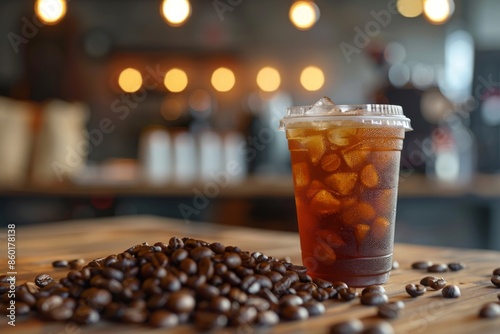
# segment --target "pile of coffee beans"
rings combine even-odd
[[[467,267],[466,266],[465,264],[461,262],[452,262],[447,264],[441,263],[435,264],[431,261],[417,261],[412,263],[411,267],[413,268],[411,269],[418,269],[418,270],[422,269],[432,273],[441,273],[449,271],[458,271],[463,269]]]
[[[381,321],[374,323],[366,325],[358,319],[352,319],[331,325],[329,330],[329,334],[362,334],[391,334],[395,333],[394,329],[390,323],[386,321]]]
[[[104,319],[129,323],[146,323],[159,327],[172,327],[182,323],[192,322],[201,330],[249,324],[255,326],[275,325],[281,320],[299,320],[325,313],[325,308],[321,301],[339,297],[343,300],[352,300],[358,296],[357,291],[340,282],[332,283],[324,280],[311,278],[304,267],[257,252],[249,253],[236,247],[187,238],[173,238],[166,244],[160,242],[152,245],[146,243],[134,246],[121,253],[94,260],[77,270],[72,270],[58,282],[46,274],[38,275],[34,281],[17,286],[17,313],[21,315],[34,311],[44,319],[61,321],[70,320],[80,324],[92,324]],[[76,267],[81,260],[66,261],[62,260],[53,262],[54,267]],[[0,298],[1,307],[7,299],[4,293]]]

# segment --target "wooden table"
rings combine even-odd
[[[391,321],[397,333],[500,333],[500,318],[488,320],[478,318],[479,309],[484,303],[498,301],[497,295],[500,291],[490,283],[492,269],[500,266],[500,252],[476,250],[441,248],[402,244],[397,244],[394,257],[400,264],[400,269],[393,271],[386,289],[391,300],[404,300],[406,307],[399,318]],[[27,280],[33,280],[37,274],[48,272],[55,278],[61,278],[67,273],[67,269],[52,269],[51,262],[58,259],[84,258],[88,260],[120,252],[133,245],[147,241],[152,244],[158,241],[168,241],[171,236],[188,236],[209,241],[218,241],[228,245],[238,245],[242,250],[257,251],[276,257],[290,256],[293,262],[300,263],[299,241],[296,233],[276,232],[204,223],[187,223],[183,221],[143,216],[96,220],[74,222],[65,222],[16,228],[17,265],[17,283]],[[287,322],[263,331],[265,333],[328,333],[329,325],[351,318],[360,318],[366,323],[376,321],[376,308],[360,305],[359,299],[351,302],[327,301],[327,312],[322,316],[299,322]],[[437,262],[463,261],[469,266],[461,271],[442,274],[449,283],[459,285],[463,295],[457,299],[443,299],[439,292],[430,291],[420,298],[410,298],[403,289],[407,283],[417,283],[428,273],[410,269],[411,262],[422,259]],[[78,326],[73,323],[48,323],[32,318],[16,317],[16,328],[6,325],[6,318],[2,316],[0,323],[0,333],[66,333],[70,334],[91,333],[159,333],[165,331],[144,326],[118,324],[105,322],[88,327]],[[2,225],[1,238],[0,274],[7,272],[6,227]],[[231,333],[242,334],[260,332],[247,327],[221,330],[220,333]],[[189,325],[181,325],[168,333],[195,333],[195,328]]]

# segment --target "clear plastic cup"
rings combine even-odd
[[[393,245],[400,158],[405,132],[411,130],[410,120],[404,116],[401,106],[387,105],[334,105],[332,101],[325,97],[312,106],[288,108],[287,114],[281,121],[281,129],[286,131],[291,158],[298,223],[303,263],[311,276],[332,281],[342,281],[351,286],[359,287],[386,283],[392,266]]]

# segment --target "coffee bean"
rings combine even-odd
[[[351,319],[353,320],[344,321],[330,326],[329,330],[329,334],[354,334],[359,333],[363,330],[364,326],[362,322],[358,319]]]
[[[322,279],[316,278],[314,278],[313,281],[318,287],[319,288],[325,288],[332,287],[332,282],[327,281]]]
[[[324,314],[326,310],[324,304],[317,301],[311,300],[306,302],[302,305],[308,312],[309,316],[316,316]]]
[[[221,296],[220,296],[213,298],[210,302],[210,309],[214,311],[215,312],[226,314],[230,311],[231,307],[231,302],[228,298]]]
[[[100,319],[100,314],[94,309],[87,305],[83,304],[76,308],[73,314],[71,319],[78,324],[92,324],[97,323]]]
[[[338,293],[343,301],[350,301],[354,299],[358,296],[358,292],[353,288],[343,288],[338,291]]]
[[[217,242],[209,244],[209,248],[216,254],[223,254],[225,251],[225,246],[222,244]]]
[[[270,272],[266,272],[265,275],[267,277],[271,280],[272,283],[274,283],[282,279],[283,277],[284,276],[280,273],[276,271],[268,271]]]
[[[330,298],[330,293],[328,292],[324,289],[317,289],[312,292],[312,297],[317,301],[324,301]]]
[[[348,288],[348,285],[346,283],[339,281],[332,283],[332,286],[338,291],[342,290],[340,289]]]
[[[177,313],[190,312],[194,309],[196,303],[194,297],[188,292],[184,290],[179,290],[181,291],[172,292],[168,300],[167,304],[167,308],[172,311]]]
[[[275,294],[272,293],[270,289],[265,288],[259,292],[259,296],[263,297],[264,298],[269,301],[272,305],[276,305],[279,303],[279,299],[277,298]]]
[[[212,261],[209,257],[205,257],[201,259],[200,260],[198,264],[198,271],[200,275],[204,275],[205,276],[209,279],[214,275],[214,265]]]
[[[491,281],[494,286],[495,284],[495,286],[500,288],[500,275],[496,275],[491,278]]]
[[[464,263],[460,262],[451,262],[453,263],[448,263],[448,267],[450,271],[459,271],[465,268],[467,266]]]
[[[291,294],[290,294],[282,296],[279,300],[279,302],[282,307],[287,306],[299,306],[303,304],[303,300],[299,296]]]
[[[54,295],[45,298],[41,298],[37,300],[36,306],[39,311],[43,313],[47,313],[51,310],[56,308],[62,305],[63,303],[63,298],[60,296]]]
[[[430,261],[419,261],[412,263],[411,267],[414,269],[427,269],[433,265],[434,264]]]
[[[190,258],[186,258],[180,262],[180,269],[189,276],[197,273],[197,264],[194,260]]]
[[[443,298],[456,298],[460,297],[461,293],[461,292],[458,286],[454,285],[446,285],[442,290],[442,294]]]
[[[201,259],[206,257],[210,257],[214,255],[215,253],[208,247],[203,247],[205,246],[201,247],[198,247],[191,250],[190,253],[191,258],[195,260],[195,261],[199,261]]]
[[[496,276],[500,276],[500,268],[495,268],[497,269],[493,270],[493,275]]]
[[[362,334],[391,334],[395,333],[394,329],[391,324],[385,321],[382,321],[377,323],[370,326],[364,330],[363,329]]]
[[[149,297],[148,301],[147,299],[146,305],[149,309],[154,310],[162,308],[165,306],[169,298],[169,294],[167,293],[162,293],[160,294],[155,294]]]
[[[304,266],[295,265],[291,265],[288,269],[295,272],[299,274],[305,274],[307,272],[307,268]]]
[[[57,260],[52,262],[52,266],[55,268],[63,268],[68,267],[68,261],[64,260]]]
[[[220,292],[218,288],[209,284],[205,283],[201,285],[196,289],[197,295],[208,300],[210,300],[220,295]]]
[[[280,313],[282,318],[286,320],[300,320],[307,319],[309,316],[307,309],[301,306],[298,306],[288,305],[282,308]]]
[[[420,282],[420,284],[427,287],[428,285],[429,287],[429,281],[433,279],[437,279],[437,277],[431,276],[427,276],[423,278],[422,278]]]
[[[226,253],[223,258],[224,264],[229,268],[235,268],[241,265],[241,257],[236,253],[232,252],[230,253]]]
[[[181,249],[177,249],[172,253],[171,258],[171,260],[174,262],[179,263],[185,259],[189,256],[189,252],[187,250],[180,248]]]
[[[175,249],[179,249],[184,247],[184,242],[180,239],[177,237],[173,237],[169,240],[168,245],[168,247],[175,250]]]
[[[360,297],[361,304],[366,305],[374,306],[384,304],[388,302],[388,298],[386,294],[378,292],[367,292],[369,293],[362,294],[361,299]]]
[[[393,261],[392,266],[392,270],[396,270],[399,269],[400,265],[398,261]]]
[[[82,291],[81,298],[85,300],[88,305],[98,310],[102,309],[112,301],[112,297],[111,293],[107,290],[94,287]]]
[[[255,307],[251,306],[241,306],[239,309],[235,310],[235,311],[230,317],[230,323],[235,326],[238,326],[252,323],[256,318],[257,316],[257,311]]]
[[[383,286],[379,285],[370,285],[362,290],[361,295],[363,295],[369,293],[376,293],[385,294],[386,291],[385,290]]]
[[[448,270],[448,266],[445,264],[434,264],[430,266],[427,269],[428,272],[436,273],[440,273],[445,272]]]
[[[500,305],[497,303],[490,303],[486,304],[481,308],[479,313],[479,317],[484,318],[493,318],[500,317]]]
[[[72,269],[79,269],[85,264],[85,260],[81,258],[77,259],[75,259],[68,261],[68,266]]]
[[[426,291],[426,287],[420,284],[407,284],[405,288],[406,291],[410,296],[416,298],[414,297],[422,296]]]
[[[443,278],[433,278],[428,281],[429,285],[429,287],[435,290],[440,290],[444,288],[445,287],[447,283],[445,279]]]
[[[245,304],[248,298],[247,294],[238,288],[235,287],[231,289],[228,295],[228,297],[230,300],[238,302],[240,304]]]
[[[123,310],[123,315],[121,316],[121,320],[126,323],[138,323],[136,324],[143,323],[147,318],[147,314],[146,310],[142,308],[132,307],[128,307]]]
[[[404,304],[401,300],[397,302],[390,302],[385,304],[379,305],[377,313],[378,316],[382,318],[390,319],[394,319],[398,317],[399,316],[399,312],[404,308]]]
[[[170,328],[176,327],[179,323],[179,319],[178,316],[174,313],[168,311],[162,310],[157,310],[150,315],[149,322],[153,327]]]
[[[204,331],[212,330],[213,329],[222,328],[226,326],[228,322],[228,318],[225,315],[211,312],[200,312],[195,312],[195,324],[198,329]]]
[[[60,321],[67,320],[71,318],[73,314],[73,310],[68,308],[64,305],[60,305],[60,306],[54,308],[49,310],[49,311],[44,314],[45,317],[51,320]]]
[[[39,274],[35,279],[35,283],[38,287],[42,288],[54,282],[54,280],[50,275],[46,274]]]
[[[267,310],[267,311],[257,313],[256,324],[263,327],[273,326],[279,323],[279,317],[277,313],[271,310]]]
[[[30,307],[34,306],[36,303],[36,299],[33,294],[31,294],[26,288],[24,289],[20,289],[17,294],[16,297],[18,302],[23,302],[29,306]]]

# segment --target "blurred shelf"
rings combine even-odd
[[[220,196],[225,197],[255,198],[264,197],[293,197],[293,185],[291,175],[282,176],[251,176],[242,181],[226,184],[218,184],[213,181],[199,182],[188,184],[172,184],[153,186],[155,185],[136,183],[77,185],[69,183],[64,183],[49,185],[39,185],[35,184],[20,186],[0,186],[0,196],[46,195],[61,196],[166,196],[178,197],[195,196],[197,192],[204,194],[211,198]],[[481,174],[476,176],[471,184],[466,187],[444,187],[420,174],[401,177],[399,188],[399,197],[458,197],[469,196],[485,198],[500,198],[500,175],[490,174]]]

